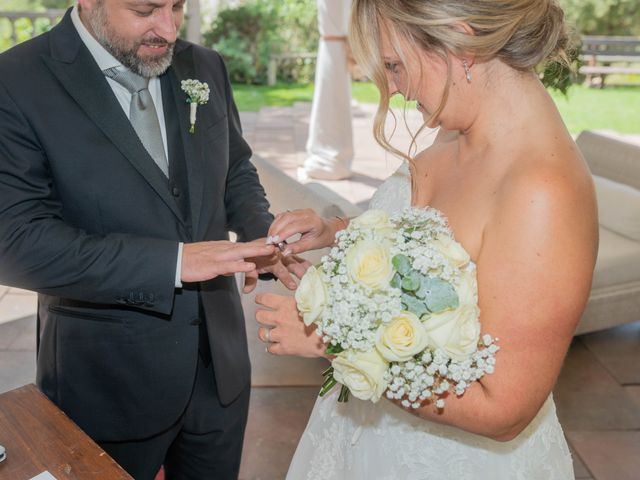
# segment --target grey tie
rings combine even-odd
[[[104,70],[104,74],[126,88],[131,94],[129,117],[133,127],[145,148],[163,173],[168,177],[168,164],[163,143],[160,126],[153,100],[148,89],[149,79],[127,70],[120,70],[116,67]]]

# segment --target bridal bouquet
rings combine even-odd
[[[320,392],[321,397],[339,383],[341,387],[339,401],[347,401],[350,393],[360,399],[377,402],[385,392],[388,398],[398,400],[406,407],[418,408],[426,401],[434,401],[437,408],[444,408],[444,395],[451,391],[459,396],[475,381],[494,370],[495,355],[499,348],[492,337],[486,333],[481,339],[475,267],[466,251],[454,240],[446,219],[435,209],[409,208],[391,218],[382,210],[370,210],[351,221],[349,227],[337,234],[335,245],[318,266],[309,268],[296,291],[297,306],[306,325],[316,324],[316,331],[328,345],[327,352],[335,355],[331,366],[324,374],[325,381]]]

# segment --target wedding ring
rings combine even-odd
[[[270,335],[271,330],[270,328],[266,328],[265,339],[266,337],[266,343],[272,343],[271,338],[271,333]]]

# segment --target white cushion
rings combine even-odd
[[[595,268],[592,289],[599,289],[640,281],[640,243],[612,232],[605,228],[601,227],[598,256]]]
[[[640,190],[628,185],[623,184],[597,175],[593,175],[597,198],[599,218],[600,225],[614,232],[634,240],[640,240]]]

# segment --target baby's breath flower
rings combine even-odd
[[[426,306],[433,297],[433,282],[448,283],[453,289],[460,288],[464,278],[476,271],[472,262],[460,268],[437,245],[436,239],[444,237],[454,238],[449,225],[440,212],[434,209],[409,208],[393,216],[379,215],[382,223],[378,228],[365,227],[351,221],[348,229],[340,231],[336,236],[336,242],[327,255],[323,256],[319,268],[324,272],[327,300],[325,309],[315,322],[317,334],[327,343],[346,352],[351,359],[356,352],[368,352],[375,349],[378,329],[387,327],[404,310],[420,308],[421,302]],[[438,398],[449,391],[460,397],[476,381],[495,370],[495,356],[499,349],[496,339],[485,333],[477,342],[478,346],[474,352],[462,357],[450,358],[443,348],[436,348],[430,344],[407,361],[390,363],[383,377],[387,387],[386,398],[400,401],[405,408],[419,408],[426,402],[431,402],[439,409],[444,407],[444,398]],[[394,264],[395,279],[387,286],[373,288],[353,280],[346,262],[346,251],[363,240],[391,243],[388,249],[391,258],[401,255],[407,260],[402,268]],[[477,291],[473,291],[464,298],[477,298]],[[405,285],[403,278],[408,275],[415,276]],[[456,309],[456,304],[440,304]],[[408,294],[418,306],[412,305]],[[424,310],[417,317],[431,310]],[[466,282],[463,286],[469,291]]]

